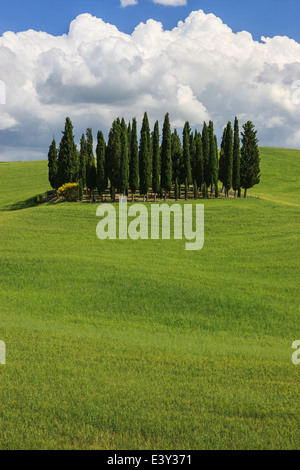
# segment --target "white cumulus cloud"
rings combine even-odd
[[[136,0],[120,0],[121,4],[121,5],[123,8],[127,6],[133,5],[137,5],[138,3],[138,1]]]
[[[183,6],[187,5],[187,0],[153,0],[154,3],[163,5],[168,6]]]
[[[219,137],[227,121],[237,115],[242,123],[250,119],[257,127],[260,144],[264,145],[300,148],[300,107],[292,98],[295,91],[291,85],[300,78],[300,44],[286,37],[262,38],[261,42],[254,41],[250,33],[244,31],[236,34],[217,17],[200,10],[192,13],[171,31],[164,30],[162,24],[153,20],[139,24],[131,35],[120,32],[117,27],[89,14],[81,14],[70,24],[69,33],[59,36],[31,30],[19,33],[5,32],[0,39],[0,79],[6,83],[6,104],[0,104],[0,159],[45,158],[53,134],[59,142],[66,115],[71,117],[74,125],[77,143],[87,127],[92,127],[95,135],[100,128],[106,135],[113,119],[118,116],[123,116],[128,120],[136,116],[140,123],[144,112],[148,111],[151,126],[158,118],[162,126],[165,113],[169,112],[172,125],[181,128],[187,119],[193,127],[201,128],[204,120],[213,119]]]

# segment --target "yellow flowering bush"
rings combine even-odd
[[[64,197],[67,201],[71,202],[75,202],[78,200],[79,196],[79,185],[76,183],[66,183],[57,190],[57,194],[62,197]]]

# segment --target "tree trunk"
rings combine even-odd
[[[132,202],[134,202],[134,192],[132,192]]]
[[[146,196],[144,194],[143,197],[143,202],[145,203]]]
[[[235,190],[234,193],[234,198],[237,198],[237,194]]]
[[[166,202],[167,197],[167,193],[165,189],[164,199]]]
[[[244,198],[248,197],[247,196],[247,189],[246,187],[244,194]]]
[[[178,190],[179,188],[178,195],[179,200],[181,197],[181,185],[179,184]]]
[[[154,202],[156,202],[156,193],[154,193]]]

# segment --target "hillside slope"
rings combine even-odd
[[[1,270],[0,299],[0,339],[6,342],[8,363],[0,368],[1,395],[0,418],[0,449],[299,449],[299,367],[292,364],[292,341],[300,339],[299,312],[299,200],[296,178],[300,169],[300,152],[281,149],[262,149],[262,183],[250,192],[256,198],[205,201],[205,246],[200,252],[186,252],[182,240],[101,241],[96,238],[96,205],[75,203],[28,206],[23,202],[50,188],[47,181],[47,162],[0,163],[1,206],[0,225]]]

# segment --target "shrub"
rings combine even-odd
[[[57,194],[62,197],[64,197],[67,201],[71,202],[75,202],[78,200],[79,196],[79,185],[76,183],[66,183],[57,190]]]

